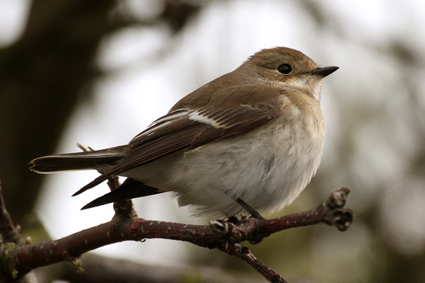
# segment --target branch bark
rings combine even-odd
[[[334,226],[341,231],[347,230],[353,221],[353,214],[350,210],[344,209],[350,190],[345,187],[331,193],[329,198],[316,208],[312,210],[269,220],[243,217],[235,224],[224,221],[211,221],[209,225],[196,225],[139,219],[133,209],[131,201],[122,201],[114,204],[115,214],[111,221],[76,233],[58,240],[10,247],[7,253],[11,259],[11,265],[3,272],[7,275],[15,277],[25,274],[35,268],[65,261],[71,262],[79,272],[83,272],[82,264],[78,257],[87,252],[109,244],[125,241],[144,241],[148,239],[156,238],[185,241],[203,247],[216,248],[231,255],[237,256],[253,267],[270,282],[286,282],[283,278],[256,258],[246,247],[242,247],[238,243],[245,241],[257,243],[265,237],[277,232],[292,228],[324,223]],[[110,184],[114,185],[115,180],[110,180]]]

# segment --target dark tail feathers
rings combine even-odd
[[[92,151],[77,153],[62,154],[46,156],[37,158],[31,161],[29,164],[31,170],[38,173],[51,173],[63,171],[70,171],[81,170],[98,169],[103,166],[113,165],[124,156],[125,148],[128,146],[119,146],[111,148],[96,151]]]
[[[99,206],[121,200],[130,199],[134,198],[147,196],[156,194],[161,193],[158,189],[148,186],[141,182],[133,180],[134,179],[127,178],[121,186],[114,190],[94,200],[83,207],[82,210]]]

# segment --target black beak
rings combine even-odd
[[[318,68],[310,72],[309,73],[313,75],[319,76],[324,78],[325,77],[331,74],[337,70],[339,69],[339,67],[333,66],[330,66],[326,67]]]

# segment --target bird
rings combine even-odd
[[[74,153],[58,154],[36,158],[29,163],[30,170],[39,173],[52,173],[65,171],[96,170],[100,172],[99,176],[76,192],[75,196],[98,185],[112,176],[128,177],[118,188],[92,201],[81,209],[86,209],[121,200],[147,196],[170,191],[180,206],[190,205],[194,216],[234,217],[240,213],[249,213],[253,216],[262,217],[260,213],[271,213],[279,210],[293,202],[305,188],[317,171],[322,157],[325,129],[324,119],[320,105],[322,79],[338,70],[336,66],[320,67],[304,53],[287,47],[275,47],[258,51],[233,71],[223,75],[202,86],[181,99],[163,116],[156,120],[127,144],[110,148]]]

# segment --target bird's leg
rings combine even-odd
[[[238,225],[238,218],[235,216],[231,216],[226,220],[220,220],[210,221],[210,228],[217,233],[221,234],[225,237],[229,237],[226,243],[226,247],[230,246],[230,244],[235,240],[228,236],[233,232],[234,227]],[[245,202],[239,197],[234,199],[241,207],[251,214],[251,217],[257,220],[261,221],[265,221],[265,218],[261,216],[261,214]],[[262,241],[264,237],[257,237],[259,238],[249,241],[252,244],[256,244]],[[247,216],[241,213],[241,222]]]
[[[265,220],[265,218],[261,216],[262,215],[253,208],[242,200],[241,198],[237,198],[235,201],[240,205],[247,211],[251,214],[252,217],[261,220]]]
[[[260,220],[265,220],[265,218],[261,216],[261,214],[245,202],[240,198],[237,198],[236,201],[239,205],[241,205],[244,209],[250,213],[253,218]],[[249,241],[252,244],[256,244],[260,243],[263,239],[263,237],[257,237],[259,238]]]
[[[235,242],[231,235],[233,230],[238,224],[238,219],[236,216],[232,216],[225,220],[220,220],[210,221],[210,227],[213,231],[222,235],[227,238],[225,245],[227,251],[231,244]],[[261,214],[254,209],[246,203],[240,198],[235,198],[235,201],[251,214],[250,216],[258,221],[265,221],[265,218],[262,217]],[[258,237],[248,241],[252,244],[256,244],[260,243],[263,239],[263,237]],[[241,221],[246,218],[247,215],[241,214]]]

